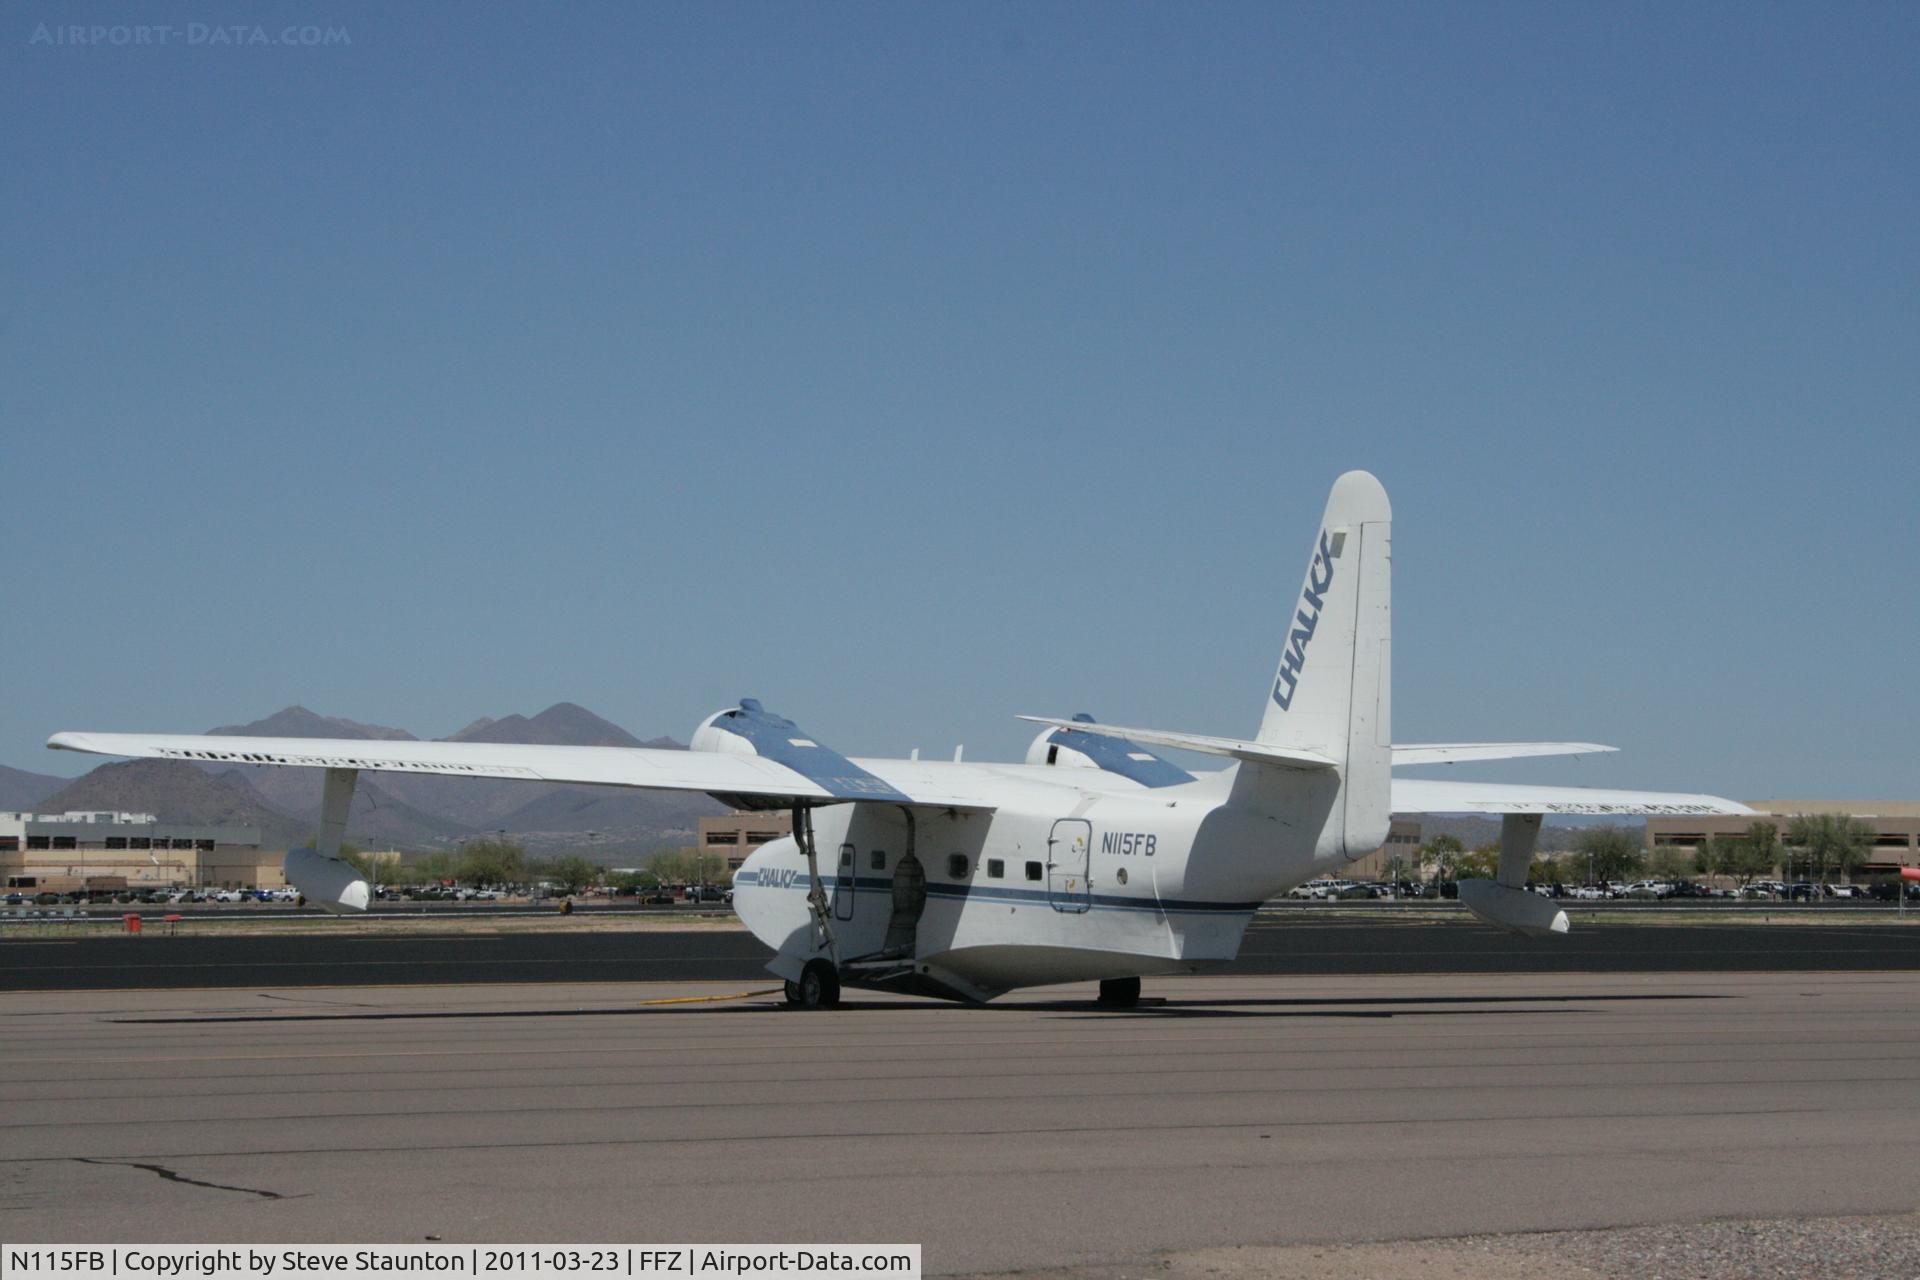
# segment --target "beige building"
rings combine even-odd
[[[764,811],[734,811],[722,816],[699,819],[697,833],[698,847],[702,853],[714,853],[725,857],[728,872],[737,871],[748,856],[763,844],[791,834],[791,814],[784,810]]]
[[[151,814],[90,811],[55,814],[0,812],[0,872],[9,888],[56,892],[161,888],[277,888],[285,885],[281,851],[263,852],[257,827],[161,823]]]
[[[1355,880],[1383,880],[1389,878],[1388,862],[1397,855],[1405,865],[1404,875],[1418,879],[1420,859],[1418,849],[1421,843],[1422,825],[1418,818],[1392,818],[1387,840],[1380,848],[1346,865],[1338,874]]]
[[[1889,873],[1903,866],[1920,866],[1920,801],[1801,800],[1751,800],[1742,802],[1756,811],[1756,816],[1659,816],[1647,818],[1646,840],[1649,851],[1656,846],[1673,846],[1691,849],[1715,836],[1742,835],[1754,821],[1773,822],[1783,840],[1794,816],[1837,813],[1859,818],[1875,829],[1875,848],[1861,869],[1864,873]]]

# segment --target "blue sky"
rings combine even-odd
[[[1484,768],[1494,776],[1770,795],[1912,797],[1920,432],[1920,10],[1910,5],[580,5],[483,13],[468,4],[12,5],[0,30],[0,405],[9,609],[0,764],[71,774],[93,762],[40,749],[55,729],[201,730],[294,703],[429,734],[571,698],[648,737],[753,694],[850,754],[1021,752],[1023,710],[1233,735],[1253,732],[1327,484],[1350,466],[1376,471],[1396,502],[1396,737],[1403,741],[1582,737],[1620,745],[1619,757]],[[337,26],[349,42],[316,48],[193,43],[187,23]],[[173,23],[165,47],[36,42],[38,23]]]

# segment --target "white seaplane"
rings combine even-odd
[[[1712,796],[1394,777],[1396,767],[1612,750],[1592,743],[1393,744],[1390,735],[1391,505],[1375,477],[1355,470],[1334,482],[1256,733],[1250,740],[1117,726],[1077,718],[1021,717],[1044,725],[1022,763],[846,758],[749,698],[702,721],[688,750],[61,732],[49,747],[105,755],[325,769],[322,821],[316,847],[288,853],[287,879],[331,911],[365,910],[370,886],[338,856],[357,774],[386,771],[705,792],[736,808],[792,810],[793,834],[758,848],[734,876],[735,911],[775,954],[768,966],[798,1006],[834,1005],[844,985],[983,1002],[1014,988],[1098,979],[1103,1003],[1135,1004],[1143,975],[1199,972],[1233,960],[1252,915],[1266,900],[1382,847],[1392,814],[1481,813],[1503,815],[1497,878],[1460,883],[1461,899],[1483,921],[1530,936],[1565,933],[1568,919],[1550,901],[1523,889],[1543,815],[1746,814],[1744,806]],[[1190,772],[1154,751],[1160,747],[1224,759],[1218,771]]]

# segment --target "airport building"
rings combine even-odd
[[[1385,880],[1391,878],[1390,864],[1397,856],[1404,865],[1400,875],[1419,878],[1422,825],[1418,818],[1396,817],[1391,820],[1388,837],[1380,848],[1355,860],[1333,874],[1356,880]]]
[[[698,848],[701,852],[724,855],[728,872],[737,871],[749,855],[762,845],[791,834],[791,814],[783,810],[764,811],[734,811],[722,816],[699,819],[697,831]]]
[[[0,871],[8,888],[58,892],[183,887],[206,888],[276,888],[285,885],[280,852],[263,853],[258,827],[160,823],[153,814],[91,811],[54,814],[0,811]]]
[[[1656,846],[1692,849],[1714,836],[1739,836],[1756,820],[1774,823],[1783,842],[1792,819],[1799,815],[1838,814],[1855,817],[1871,826],[1875,832],[1874,847],[1860,872],[1889,874],[1904,866],[1920,866],[1920,801],[1800,800],[1751,800],[1741,802],[1756,811],[1756,816],[1650,816],[1646,822],[1646,842],[1649,852]]]

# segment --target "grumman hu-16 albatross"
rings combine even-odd
[[[1544,814],[1746,814],[1744,806],[1711,796],[1396,778],[1394,767],[1611,750],[1587,743],[1393,744],[1390,739],[1390,504],[1374,476],[1356,470],[1336,480],[1317,532],[1255,737],[1244,740],[1045,717],[1023,763],[846,758],[749,698],[704,720],[687,751],[567,746],[57,733],[50,747],[111,755],[326,769],[318,847],[289,852],[285,874],[311,898],[334,910],[365,910],[370,888],[338,855],[357,773],[370,770],[700,791],[743,809],[790,808],[794,834],[758,848],[734,877],[736,912],[776,954],[769,964],[796,1005],[834,1005],[844,984],[983,1002],[1013,988],[1098,979],[1103,1002],[1134,1004],[1142,975],[1198,972],[1232,960],[1254,911],[1269,898],[1381,847],[1393,812],[1503,814],[1498,879],[1461,882],[1461,899],[1483,921],[1528,935],[1565,933],[1567,916],[1523,886]],[[1189,772],[1154,751],[1166,747],[1225,759],[1219,771]]]

